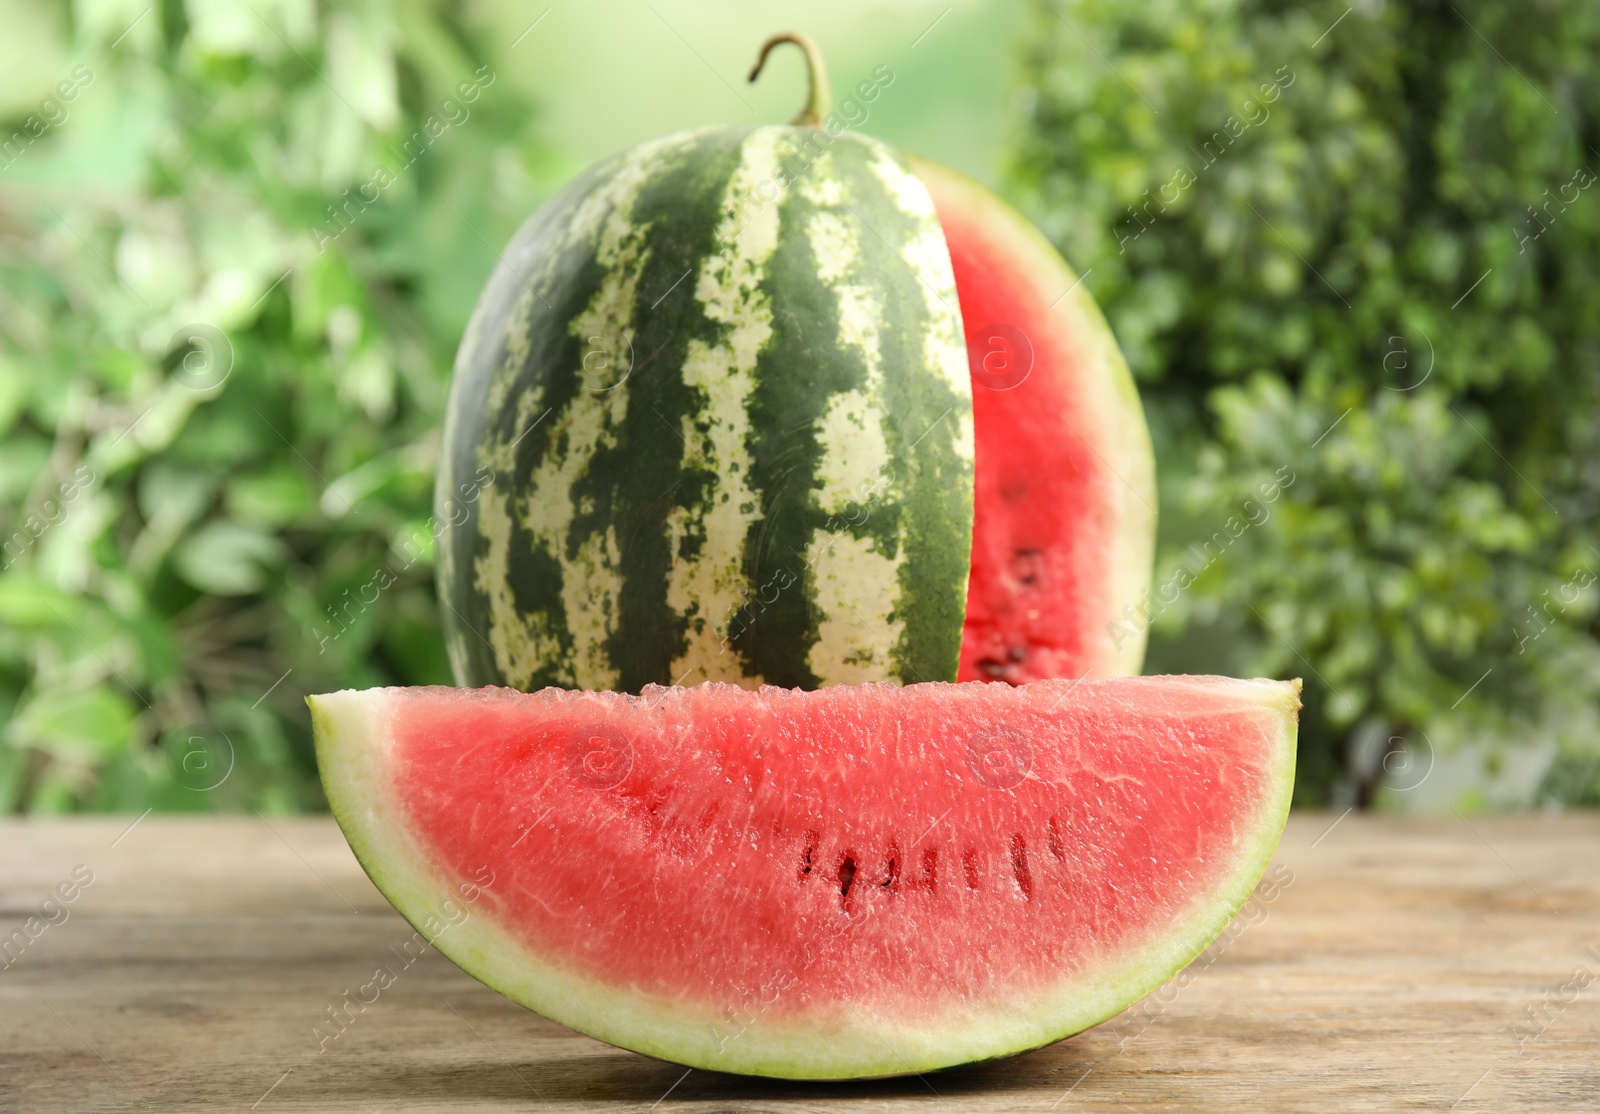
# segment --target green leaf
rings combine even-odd
[[[63,761],[84,764],[106,761],[128,748],[135,718],[134,706],[105,686],[84,691],[56,691],[39,694],[25,705],[11,727],[9,734],[13,745],[32,747]]]
[[[288,461],[281,461],[267,471],[236,476],[229,481],[226,496],[226,504],[230,517],[242,523],[265,528],[280,528],[299,521],[310,513],[314,505],[313,494],[298,470]]]
[[[173,559],[178,572],[191,584],[204,591],[223,596],[247,595],[260,591],[267,582],[268,574],[282,564],[287,550],[274,536],[225,521],[207,524],[175,548]]]
[[[158,461],[140,471],[137,488],[139,509],[147,522],[160,523],[164,528],[174,530],[182,529],[205,510],[217,486],[217,477],[207,472],[162,461]]]
[[[15,361],[0,357],[0,436],[10,430],[21,413],[27,401],[28,387],[24,371]]]
[[[27,493],[50,454],[50,443],[48,439],[30,433],[10,434],[4,443],[0,443],[0,502],[17,502]],[[12,530],[22,525],[20,519],[10,522]]]
[[[68,595],[21,571],[12,571],[0,575],[0,621],[15,627],[40,627],[82,623],[85,610],[84,603],[80,598]]]

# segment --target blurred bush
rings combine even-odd
[[[56,83],[5,124],[0,167],[0,647],[0,809],[296,809],[321,805],[301,700],[305,693],[352,685],[448,683],[432,588],[431,492],[438,420],[453,349],[496,249],[538,200],[542,148],[525,140],[532,111],[489,64],[482,33],[445,3],[97,4],[58,8],[70,56]]]
[[[1294,5],[1247,0],[1081,0],[1068,6],[1035,2],[1024,58],[1025,131],[1014,165],[1017,191],[1101,300],[1140,380],[1162,457],[1164,531],[1154,595],[1131,621],[1155,621],[1151,665],[1306,677],[1298,802],[1345,804],[1406,792],[1435,760],[1466,743],[1488,748],[1490,769],[1517,747],[1543,747],[1545,775],[1521,803],[1600,803],[1597,652],[1600,329],[1600,9],[1588,0],[1510,6],[1491,2]],[[1490,804],[1479,791],[1447,803]]]
[[[1599,589],[1600,363],[1600,11],[1579,1],[1294,7],[1251,0],[1086,0],[1055,6],[1030,0],[1013,190],[1089,281],[1139,374],[1162,460],[1163,538],[1155,591],[1126,621],[1154,624],[1150,669],[1301,675],[1308,681],[1298,794],[1301,804],[1418,801],[1442,779],[1405,795],[1453,751],[1477,747],[1487,767],[1434,806],[1600,802]],[[449,359],[496,249],[549,188],[556,157],[528,134],[533,115],[479,24],[443,2],[95,2],[27,9],[29,26],[60,25],[60,70],[0,126],[0,810],[320,808],[301,696],[333,687],[448,682],[432,585],[431,480]],[[1521,797],[1489,789],[1499,768],[1535,771]]]

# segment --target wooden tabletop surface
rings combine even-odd
[[[411,933],[366,878],[330,819],[121,817],[0,822],[0,930],[25,936],[0,962],[0,1111],[313,1110],[1073,1111],[1600,1111],[1600,815],[1414,819],[1295,814],[1278,853],[1280,885],[1197,970],[1103,1027],[1010,1061],[905,1079],[849,1084],[793,1084],[690,1071],[600,1044],[517,1007],[428,951],[320,1053],[312,1026]]]

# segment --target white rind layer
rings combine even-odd
[[[1155,938],[1092,971],[1081,971],[1022,999],[969,1003],[965,1009],[912,1017],[888,1016],[851,1003],[801,1016],[762,1010],[730,1040],[727,1019],[704,1005],[604,983],[541,956],[490,918],[487,902],[466,905],[458,888],[471,880],[444,877],[413,834],[390,781],[392,698],[403,689],[347,690],[309,698],[321,776],[332,811],[363,868],[393,905],[441,951],[471,975],[514,1001],[575,1030],[624,1048],[697,1068],[784,1078],[836,1079],[896,1076],[1002,1057],[1054,1042],[1107,1020],[1161,986],[1203,950],[1230,922],[1269,865],[1287,816],[1293,783],[1299,683],[1204,678],[1207,687],[1237,686],[1238,704],[1274,713],[1281,725],[1275,744],[1270,783],[1230,869]],[[466,910],[465,917],[446,917],[440,909]]]

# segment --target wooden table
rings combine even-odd
[[[511,1004],[429,951],[319,1055],[312,1028],[344,991],[389,958],[411,931],[368,882],[329,819],[120,817],[0,823],[0,923],[8,935],[36,915],[35,935],[0,975],[0,1111],[223,1110],[595,1110],[1372,1111],[1600,1110],[1600,815],[1412,819],[1296,814],[1277,856],[1293,877],[1183,990],[1174,985],[1101,1028],[1013,1060],[917,1078],[850,1084],[793,1084],[690,1071],[599,1044]],[[73,901],[38,909],[62,882]]]

